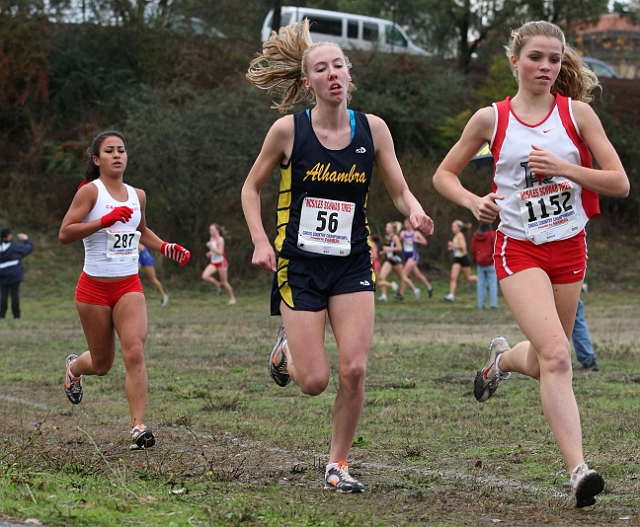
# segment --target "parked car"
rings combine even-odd
[[[172,30],[185,33],[191,33],[199,35],[205,35],[220,38],[227,38],[226,35],[200,18],[196,17],[186,17],[183,15],[177,15],[168,20],[167,25]]]
[[[403,29],[398,25],[388,20],[355,14],[351,14],[305,7],[281,6],[281,27],[285,26],[295,22],[300,22],[308,17],[310,24],[310,33],[313,41],[329,41],[338,43],[345,49],[376,50],[384,52],[409,54],[426,56],[431,54],[412,42]],[[272,30],[273,9],[267,15],[264,21],[261,34],[262,42],[268,40]]]
[[[584,64],[588,67],[600,78],[619,78],[619,76],[613,67],[605,62],[595,58],[589,57],[581,57]]]

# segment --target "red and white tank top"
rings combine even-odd
[[[128,194],[127,200],[123,202],[115,200],[110,194],[101,180],[97,179],[91,182],[98,188],[98,197],[94,206],[82,222],[89,222],[100,218],[115,208],[122,206],[127,206],[133,209],[133,215],[127,223],[117,222],[111,227],[102,229],[83,239],[85,253],[84,272],[93,277],[121,277],[138,274],[138,248],[140,233],[137,229],[141,220],[141,213],[139,200],[134,188],[125,184]]]
[[[527,158],[533,144],[549,151],[562,160],[586,167],[592,167],[591,155],[586,142],[582,138],[572,113],[570,98],[555,94],[556,99],[549,113],[540,123],[530,124],[521,121],[512,110],[509,99],[493,104],[496,116],[496,123],[490,147],[494,159],[493,190],[506,198],[498,203],[501,208],[499,230],[508,236],[518,239],[527,239],[537,244],[570,238],[583,230],[589,218],[599,214],[598,194],[563,177],[550,175],[542,177],[532,173],[528,166]]]

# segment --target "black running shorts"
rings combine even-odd
[[[365,291],[375,292],[375,280],[369,251],[345,257],[329,256],[318,258],[290,259],[278,257],[277,262],[277,271],[274,276],[271,299],[271,315],[280,315],[280,304],[283,300],[292,310],[317,312],[326,309],[328,305],[328,299],[332,296],[349,293]]]

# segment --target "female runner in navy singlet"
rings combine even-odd
[[[546,21],[527,22],[513,33],[506,52],[519,87],[515,96],[479,110],[471,117],[458,141],[443,160],[434,177],[434,185],[445,197],[470,210],[481,223],[492,223],[499,213],[500,219],[494,254],[494,263],[504,297],[527,340],[510,347],[504,337],[497,337],[490,343],[488,363],[475,376],[474,395],[481,403],[493,395],[500,381],[517,372],[539,380],[542,408],[568,469],[577,507],[592,506],[605,485],[602,476],[587,466],[584,459],[580,416],[572,385],[571,347],[569,343],[586,268],[586,242],[585,227],[588,219],[598,213],[598,192],[612,197],[626,197],[629,192],[629,181],[620,160],[595,112],[589,105],[590,91],[597,86],[597,79],[567,42],[559,27]],[[494,161],[493,191],[481,197],[463,187],[457,176],[485,142],[489,143]],[[591,154],[596,158],[600,169],[593,169]]]
[[[83,240],[85,251],[84,267],[76,288],[75,302],[89,349],[80,355],[70,354],[66,360],[65,393],[72,404],[79,404],[83,396],[83,375],[106,375],[112,367],[115,359],[115,331],[119,337],[125,368],[125,392],[128,400],[131,418],[131,450],[144,449],[153,446],[156,440],[152,430],[144,425],[144,421],[148,384],[143,349],[147,334],[147,319],[145,299],[138,273],[138,245],[142,244],[183,265],[190,259],[190,252],[176,244],[163,241],[146,227],[145,212],[146,196],[143,190],[134,188],[124,183],[123,178],[128,158],[124,137],[117,131],[105,131],[97,136],[88,150],[86,175],[62,222],[58,237],[62,245]]]
[[[312,43],[309,34],[309,21],[304,21],[275,31],[263,46],[262,54],[252,61],[247,78],[259,88],[278,89],[282,96],[277,106],[283,113],[302,100],[315,100],[313,109],[279,118],[267,133],[263,147],[242,188],[242,205],[254,245],[253,265],[274,274],[271,313],[282,315],[283,327],[270,356],[270,371],[275,383],[283,387],[292,379],[305,394],[319,395],[328,387],[330,370],[324,344],[327,315],[339,349],[339,386],[333,409],[331,448],[325,474],[325,487],[342,492],[363,493],[364,485],[349,474],[347,460],[364,404],[364,386],[368,351],[373,337],[375,284],[368,242],[369,231],[366,214],[368,192],[374,162],[399,212],[411,219],[413,226],[427,237],[433,233],[433,223],[407,186],[395,153],[392,137],[385,122],[374,115],[351,111],[347,107],[352,88],[349,62],[338,44],[324,42]],[[260,214],[260,191],[276,165],[280,167],[280,174],[275,251],[265,231]]]

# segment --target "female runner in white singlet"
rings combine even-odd
[[[568,469],[577,507],[592,506],[605,485],[602,476],[588,467],[584,460],[580,416],[573,390],[570,338],[586,268],[586,247],[585,226],[589,218],[598,213],[597,192],[614,197],[626,197],[629,192],[629,182],[624,169],[597,116],[588,103],[589,93],[597,84],[597,78],[566,43],[564,35],[556,25],[545,21],[529,22],[514,32],[506,52],[519,87],[516,96],[477,111],[467,124],[460,139],[444,159],[434,177],[434,185],[445,197],[469,209],[480,222],[491,223],[500,215],[494,259],[498,277],[505,298],[527,340],[510,347],[504,337],[496,337],[490,345],[488,362],[476,375],[473,392],[478,401],[486,401],[513,371],[539,380],[542,408]],[[489,143],[494,160],[493,191],[481,197],[463,187],[457,176],[485,142]],[[591,152],[601,168],[591,168]]]
[[[89,349],[80,355],[70,354],[66,360],[65,393],[72,404],[79,404],[83,396],[83,375],[106,375],[112,368],[115,357],[116,331],[119,338],[126,372],[125,389],[131,416],[131,449],[144,449],[153,446],[156,441],[155,435],[144,423],[148,384],[143,348],[147,335],[147,320],[145,299],[138,274],[138,245],[142,244],[184,265],[190,259],[190,252],[178,245],[163,241],[146,227],[145,212],[146,196],[143,190],[134,188],[124,183],[123,178],[128,159],[124,137],[117,131],[105,131],[97,136],[88,150],[86,175],[63,220],[59,233],[61,243],[66,244],[83,239],[85,250],[85,263],[75,294],[76,305]]]

